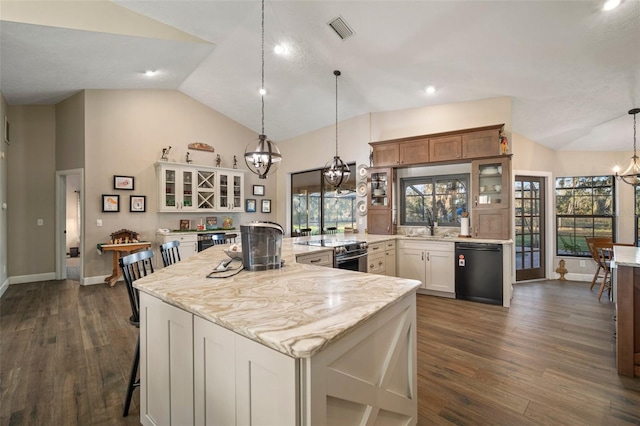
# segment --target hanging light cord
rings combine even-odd
[[[336,158],[338,155],[338,76],[340,76],[340,71],[335,70],[337,71],[334,71],[334,75],[336,76],[336,95],[335,99],[336,105],[336,130],[335,128],[336,134]]]
[[[262,114],[261,131],[262,136],[265,134],[264,127],[264,94],[265,90],[264,85],[264,63],[265,65],[264,56],[264,31],[265,23],[264,25],[265,19],[264,21],[265,13],[265,4],[264,0],[262,2],[262,19],[261,23],[262,27],[262,31],[261,38],[262,36],[261,51],[261,90],[262,88],[261,97]]]

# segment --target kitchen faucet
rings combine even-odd
[[[425,226],[428,228],[430,236],[434,236],[434,223],[432,211],[427,209],[426,212],[427,213],[426,218],[427,225]]]

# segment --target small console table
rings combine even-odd
[[[99,244],[98,248],[101,252],[110,251],[113,253],[113,267],[112,274],[103,280],[113,286],[120,278],[122,274],[119,265],[119,258],[127,254],[140,250],[150,248],[151,244],[150,242],[136,242],[134,243],[110,244]]]

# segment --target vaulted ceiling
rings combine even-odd
[[[601,1],[311,1],[265,1],[265,133],[276,142],[335,123],[335,69],[341,70],[339,98],[340,120],[366,113],[506,96],[513,98],[512,131],[557,150],[629,151],[633,144],[633,121],[626,111],[640,106],[640,0],[625,0],[618,8],[604,13]],[[0,1],[0,89],[10,105],[56,103],[83,89],[177,89],[259,133],[261,120],[259,95],[261,54],[261,3],[257,1],[177,0],[149,1]],[[327,23],[340,16],[355,33],[343,41]],[[272,50],[279,43],[288,51],[279,55]],[[437,90],[429,96],[423,89],[430,84]],[[157,71],[151,78],[144,75],[146,70]]]

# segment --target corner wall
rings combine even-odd
[[[7,165],[9,161],[9,146],[3,141],[4,137],[0,136],[0,297],[5,292],[9,285],[8,274],[8,261],[7,257],[8,241],[7,236],[8,232],[7,209],[3,208],[7,201]],[[4,117],[8,115],[8,106],[5,98],[0,91],[0,135],[4,135],[5,133],[5,122]]]

